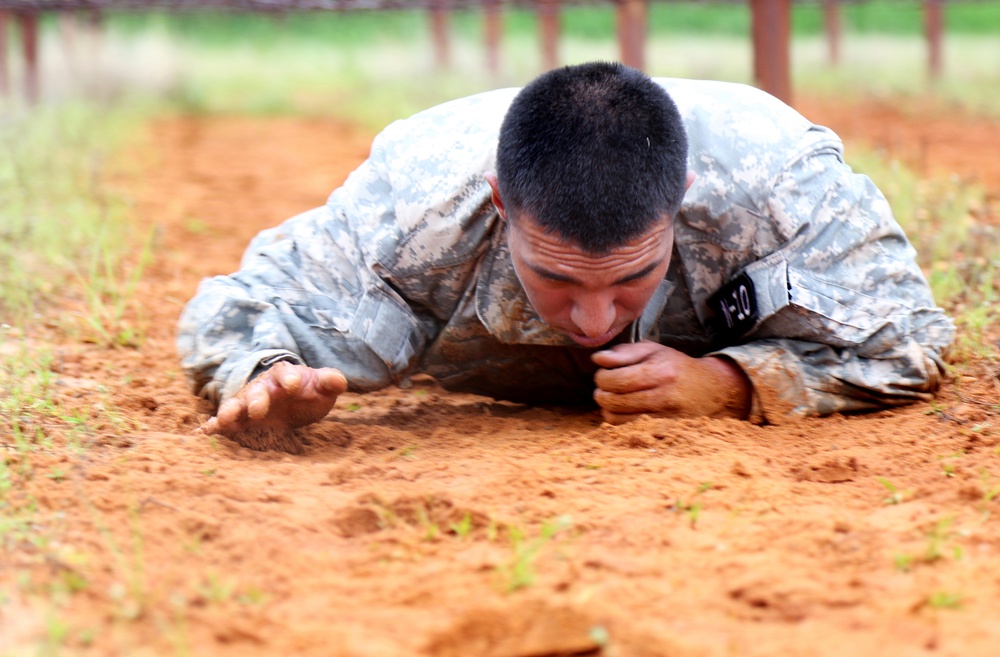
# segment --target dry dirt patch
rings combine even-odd
[[[334,122],[285,119],[200,118],[164,121],[153,129],[154,159],[139,193],[139,217],[159,227],[157,256],[140,290],[150,321],[149,338],[139,350],[109,350],[47,338],[59,347],[58,372],[61,401],[86,409],[109,400],[128,417],[130,428],[108,425],[79,457],[56,447],[31,456],[35,471],[64,474],[30,481],[40,527],[58,539],[54,545],[15,545],[0,573],[8,597],[0,607],[0,649],[23,655],[45,633],[49,586],[78,573],[86,584],[56,607],[67,628],[63,644],[78,654],[547,656],[576,654],[643,655],[994,655],[1000,642],[1000,523],[999,384],[986,363],[946,387],[938,404],[766,428],[733,421],[643,419],[620,428],[601,424],[598,414],[508,404],[440,391],[428,380],[366,396],[347,395],[330,417],[314,428],[304,456],[257,452],[191,434],[205,414],[182,383],[173,351],[173,323],[201,277],[235,269],[243,246],[257,230],[318,204],[364,156],[370,137]],[[949,128],[948,149],[933,152],[943,117],[927,122],[873,108],[803,101],[810,114],[850,137],[877,142],[891,128],[890,143],[927,145],[920,157],[1000,186],[990,172],[1000,135],[980,130],[975,148],[947,155],[966,124]]]

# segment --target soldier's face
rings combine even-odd
[[[533,220],[522,213],[508,225],[508,244],[516,272],[534,309],[546,323],[569,336],[582,347],[595,348],[608,343],[639,317],[665,275],[669,265],[673,242],[672,222],[666,218],[637,239],[602,256],[594,256],[550,233],[546,233]]]

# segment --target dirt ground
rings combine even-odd
[[[429,381],[365,396],[348,395],[312,433],[304,456],[252,452],[229,441],[192,434],[207,413],[186,390],[172,347],[176,317],[202,277],[232,271],[254,232],[318,204],[363,159],[371,136],[329,120],[202,118],[169,119],[154,125],[131,188],[141,220],[159,227],[156,257],[140,287],[149,338],[137,349],[108,349],[47,335],[33,338],[57,341],[56,384],[60,401],[102,418],[117,408],[122,418],[85,438],[79,453],[54,444],[29,455],[35,474],[17,494],[38,500],[32,527],[47,540],[8,544],[0,579],[0,654],[159,655],[525,657],[596,655],[623,657],[997,655],[1000,637],[1000,366],[983,360],[949,382],[935,403],[857,417],[834,417],[766,428],[736,421],[644,419],[620,428],[602,424],[598,413],[520,406],[442,392]],[[840,107],[830,99],[801,99],[800,109],[853,141],[865,141],[928,171],[951,171],[1000,191],[1000,125],[989,120],[875,103]],[[8,447],[3,457],[13,469],[23,457]]]

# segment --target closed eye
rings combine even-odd
[[[616,285],[622,285],[642,279],[646,277],[660,267],[661,262],[659,261],[649,265],[640,271],[639,271],[616,280],[613,284]]]

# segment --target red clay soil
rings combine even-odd
[[[1000,197],[1000,158],[991,156],[989,150],[1000,141],[1000,119],[972,115],[960,108],[947,105],[939,101],[915,98],[873,98],[857,104],[838,103],[830,98],[805,97],[797,101],[796,108],[811,120],[831,127],[847,140],[857,140],[891,158],[898,159],[918,173],[926,175],[953,175],[965,182],[977,183],[988,189],[994,198]]]
[[[834,417],[765,428],[738,421],[644,419],[619,427],[602,424],[598,413],[527,407],[439,391],[430,380],[365,396],[346,395],[329,418],[315,426],[305,455],[262,453],[192,433],[208,413],[186,390],[173,350],[174,322],[202,276],[231,272],[254,232],[318,204],[363,157],[370,138],[333,121],[198,117],[162,121],[151,130],[142,185],[133,187],[140,219],[159,228],[156,259],[141,284],[149,337],[138,349],[110,349],[61,339],[56,369],[59,403],[87,410],[100,430],[84,435],[84,451],[62,449],[63,435],[27,456],[1,451],[13,472],[29,463],[35,474],[8,497],[38,500],[32,526],[21,534],[8,533],[0,577],[0,655],[27,655],[53,645],[79,655],[547,657],[561,655],[632,657],[997,655],[1000,648],[1000,370],[995,360],[975,363],[945,386],[938,402],[858,417]],[[928,121],[880,105],[840,107],[813,101],[801,103],[812,117],[856,139],[919,156],[1000,189],[1000,130],[987,120],[939,115]]]

